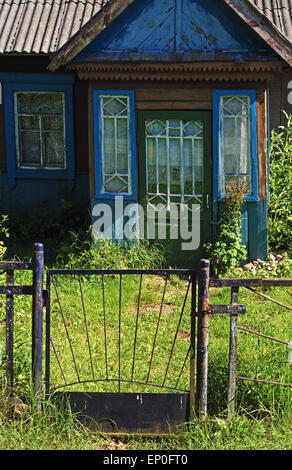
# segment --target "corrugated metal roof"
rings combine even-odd
[[[41,53],[48,54],[55,53],[97,13],[111,0],[0,0],[0,53]],[[248,0],[253,4],[267,17],[292,44],[292,0]]]
[[[254,4],[277,28],[292,44],[292,0],[250,0],[250,2]]]
[[[0,0],[0,53],[51,53],[55,52],[59,49],[110,0]]]

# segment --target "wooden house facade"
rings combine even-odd
[[[32,4],[26,0],[0,1],[0,78],[2,89],[0,112],[0,178],[2,207],[33,209],[42,198],[57,206],[65,194],[92,212],[98,204],[108,204],[115,212],[117,199],[123,203],[122,228],[126,209],[138,203],[145,208],[199,204],[201,225],[200,247],[216,228],[221,202],[224,198],[226,184],[233,180],[245,182],[247,189],[242,218],[243,238],[248,247],[249,259],[266,258],[268,245],[267,220],[267,203],[269,195],[268,144],[270,129],[281,124],[281,110],[292,111],[289,92],[292,87],[292,45],[291,0],[283,0],[281,10],[277,1],[227,0],[114,0],[109,1],[39,0]],[[196,260],[201,253],[200,249],[182,253],[175,239],[168,244],[172,264],[185,265]]]

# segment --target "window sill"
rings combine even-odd
[[[130,200],[135,201],[137,200],[137,196],[134,194],[117,194],[102,193],[98,193],[93,196],[97,199],[107,199],[112,200],[116,198],[122,198],[125,200]]]
[[[72,189],[74,182],[74,173],[72,170],[64,169],[17,169],[13,172],[13,176],[8,174],[9,184],[12,189],[16,186],[16,180],[19,179],[59,179],[68,180],[68,184]]]

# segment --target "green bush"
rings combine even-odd
[[[6,254],[7,249],[6,245],[3,239],[4,238],[8,238],[9,236],[9,231],[7,226],[8,218],[8,217],[9,216],[1,214],[3,215],[0,215],[0,261],[4,258],[5,252]]]
[[[239,265],[241,262],[246,260],[247,254],[246,247],[242,244],[241,227],[241,209],[245,199],[246,187],[245,183],[233,181],[226,186],[226,197],[223,203],[222,211],[216,232],[211,242],[205,245],[206,250],[211,263],[211,267],[216,277],[220,274],[224,275],[232,268]]]
[[[106,239],[101,240],[94,243],[90,240],[89,234],[87,233],[88,238],[84,240],[84,234],[80,232],[74,232],[72,231],[69,238],[63,243],[61,243],[58,249],[57,264],[68,269],[153,269],[165,267],[165,260],[164,255],[160,248],[150,244],[145,240],[136,241],[135,243],[125,242],[122,244]]]
[[[287,121],[286,126],[279,126],[279,130],[272,130],[270,142],[270,196],[268,208],[269,219],[268,217],[269,240],[270,248],[276,251],[288,251],[291,255],[292,251],[292,116],[283,111]]]

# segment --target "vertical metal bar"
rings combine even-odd
[[[6,297],[6,370],[7,390],[7,394],[13,394],[13,380],[14,376],[13,363],[13,358],[14,324],[14,299],[12,294],[8,294]],[[6,276],[6,285],[9,286],[14,285],[14,270],[8,270]]]
[[[141,293],[142,287],[142,283],[143,275],[141,272],[140,279],[139,289],[138,302],[137,310],[136,323],[135,333],[134,344],[133,358],[132,371],[131,379],[133,382],[134,372],[135,363],[136,351],[137,336],[138,328],[139,317],[140,309]]]
[[[43,279],[44,257],[43,244],[38,243],[34,244],[33,261],[33,291],[32,314],[32,373],[34,393],[36,397],[40,396],[42,389],[42,319],[43,297]]]
[[[84,298],[81,280],[80,276],[78,276],[79,285],[83,311],[84,316],[84,320],[86,332],[86,334],[88,346],[90,360],[92,375],[93,381],[95,378],[94,369],[93,365],[92,354],[91,350],[90,339],[89,335],[87,318],[85,306]]]
[[[106,374],[106,378],[108,381],[108,367],[107,348],[107,338],[106,319],[106,315],[105,296],[105,290],[104,277],[104,273],[102,276],[102,281],[103,299],[103,305],[104,323],[104,333],[105,351],[105,356]]]
[[[63,322],[66,332],[66,334],[71,352],[73,361],[74,363],[76,373],[78,380],[79,383],[80,381],[80,377],[77,365],[76,360],[74,353],[72,344],[66,320],[64,314],[59,295],[54,277],[52,277],[52,279],[56,295],[60,310]]]
[[[198,301],[198,330],[197,353],[197,398],[198,414],[201,421],[205,420],[207,413],[207,394],[208,372],[208,329],[209,317],[208,313],[209,291],[210,261],[203,259],[200,262],[199,282]]]
[[[192,273],[191,276],[192,285],[191,296],[191,327],[190,350],[190,421],[194,419],[195,411],[195,367],[196,351],[195,347],[196,341],[196,273]]]
[[[229,354],[229,375],[228,398],[228,418],[233,418],[235,411],[236,384],[236,371],[237,349],[237,344],[238,322],[238,315],[230,315],[230,331]],[[231,292],[231,304],[233,305],[238,304],[238,297],[239,287],[232,287]]]
[[[166,369],[164,379],[162,385],[163,386],[164,386],[166,381],[168,372],[176,342],[179,331],[180,326],[182,318],[184,313],[186,302],[188,295],[191,282],[191,279],[190,279],[188,284],[186,293],[185,295],[183,304],[176,330],[176,331],[173,342]]]
[[[50,349],[51,337],[50,339],[51,311],[50,305],[51,297],[50,287],[51,285],[51,277],[49,272],[47,272],[46,281],[46,336],[45,359],[45,395],[48,396],[50,387]]]
[[[167,275],[164,287],[163,296],[162,294],[162,299],[160,307],[159,315],[158,317],[156,329],[155,336],[152,348],[151,356],[149,364],[148,374],[147,376],[146,383],[148,383],[150,375],[154,354],[156,343],[158,333],[163,307],[167,285],[169,277],[168,273]]]
[[[121,313],[122,295],[122,274],[120,274],[120,283],[119,302],[119,373],[118,390],[120,394],[121,375]]]

